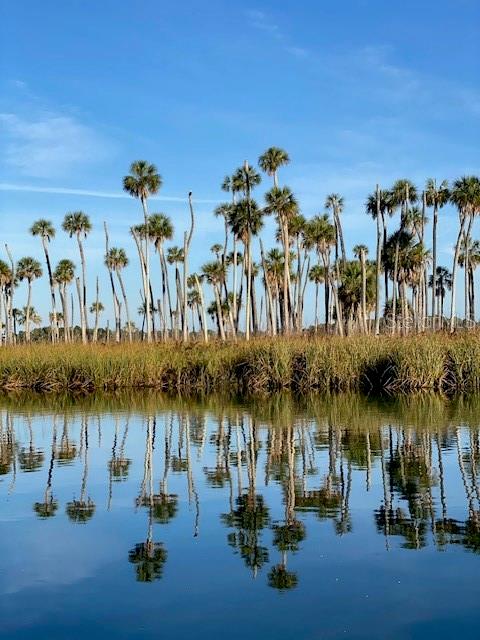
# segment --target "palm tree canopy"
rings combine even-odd
[[[335,234],[335,229],[328,216],[328,214],[314,216],[307,224],[305,237],[306,237],[307,246],[315,247],[318,253],[323,254],[327,253],[330,248],[335,244],[336,235]]]
[[[130,167],[130,174],[123,178],[123,189],[132,196],[143,200],[158,192],[162,185],[162,179],[155,165],[143,160],[133,161]]]
[[[244,242],[249,235],[257,235],[263,227],[263,222],[262,218],[263,214],[255,200],[242,199],[231,208],[228,219],[228,223],[232,232]]]
[[[258,159],[258,164],[261,170],[270,176],[273,176],[281,166],[287,165],[290,161],[288,153],[284,150],[278,147],[272,146],[265,151]]]
[[[338,194],[331,194],[326,197],[325,203],[325,207],[327,210],[331,210],[338,214],[342,213],[344,206],[344,201],[343,197]]]
[[[326,276],[324,267],[321,265],[313,265],[309,271],[309,280],[316,284],[322,284],[325,280],[325,276]]]
[[[31,281],[42,276],[42,269],[39,261],[34,258],[27,256],[29,257],[24,257],[19,260],[16,267],[16,274],[20,281],[25,280]]]
[[[378,193],[380,214],[383,216],[388,215],[393,216],[394,208],[392,192],[389,190],[385,190],[379,189]],[[366,211],[374,220],[377,216],[377,193],[375,192],[368,195],[365,205]]]
[[[282,187],[274,187],[264,195],[266,203],[265,212],[269,214],[275,213],[281,222],[288,222],[298,215],[298,203],[295,197],[289,187],[286,186]]]
[[[61,259],[54,271],[54,279],[57,283],[62,284],[69,284],[73,280],[74,276],[75,268],[75,264],[71,260],[67,259]]]
[[[69,233],[70,237],[74,235],[83,235],[85,238],[91,230],[92,226],[88,215],[81,211],[77,211],[73,212],[70,212],[65,215],[62,227],[65,232]]]
[[[395,207],[399,207],[407,202],[414,203],[418,200],[417,188],[411,181],[407,179],[398,179],[394,184],[391,190],[392,198],[392,202]]]
[[[478,214],[480,210],[480,179],[475,176],[464,176],[454,181],[452,188],[450,197],[451,201],[461,213],[472,215]]]
[[[173,247],[169,247],[167,254],[167,260],[169,264],[180,263],[178,262],[183,262],[184,257],[184,253],[183,251],[180,247],[174,246]]]
[[[202,272],[205,277],[209,283],[214,284],[222,282],[225,275],[225,268],[221,262],[215,261],[206,263],[202,267]]]
[[[358,258],[363,254],[364,256],[368,255],[369,250],[367,246],[363,244],[358,244],[353,247],[353,251],[354,255]]]
[[[40,236],[48,241],[55,237],[55,229],[51,221],[44,219],[39,219],[34,222],[30,229],[30,233],[34,236]]]
[[[120,248],[112,247],[108,252],[105,257],[105,263],[107,267],[114,270],[119,271],[126,267],[129,262],[127,255],[124,249]]]
[[[149,216],[148,222],[149,230],[148,228],[150,238],[154,243],[157,250],[164,241],[172,239],[174,231],[174,228],[170,218],[165,213],[154,213]],[[140,235],[144,234],[145,225],[136,225],[142,228],[138,231]]]
[[[246,196],[248,187],[251,191],[254,187],[259,185],[261,181],[261,176],[253,167],[249,166],[248,167],[242,166],[236,170],[231,179],[231,188],[236,192],[242,191]]]
[[[13,277],[12,271],[8,264],[4,261],[0,259],[0,284],[2,287],[11,284]]]
[[[426,181],[425,192],[425,198],[427,206],[441,208],[448,203],[450,196],[449,186],[447,180],[443,180],[438,187],[434,179],[431,178]]]
[[[103,303],[99,301],[100,302],[95,302],[91,304],[90,309],[90,313],[100,313],[104,311],[104,307]]]

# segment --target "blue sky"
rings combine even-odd
[[[92,295],[95,275],[101,268],[103,250],[102,221],[109,222],[112,243],[126,248],[133,261],[126,274],[128,287],[138,289],[140,280],[128,227],[141,218],[138,203],[121,195],[121,179],[133,159],[143,158],[156,163],[165,183],[151,209],[170,214],[177,230],[176,243],[180,243],[189,218],[185,194],[193,190],[199,227],[193,245],[192,268],[211,258],[207,248],[222,237],[222,224],[210,212],[224,196],[219,187],[223,177],[246,159],[253,163],[268,145],[286,147],[293,162],[279,177],[295,190],[305,216],[321,212],[326,194],[339,191],[346,199],[344,223],[347,246],[363,241],[373,248],[374,226],[363,210],[364,197],[378,182],[387,188],[398,177],[409,177],[421,186],[427,177],[452,179],[466,173],[479,173],[478,146],[480,139],[480,5],[477,0],[406,1],[397,3],[374,0],[232,3],[228,2],[74,1],[15,2],[3,0],[0,43],[0,255],[7,241],[17,259],[26,254],[41,257],[40,245],[26,233],[33,219],[47,216],[59,226],[66,211],[82,209],[90,215],[95,228],[87,243]],[[440,236],[441,263],[450,264],[457,219],[455,211],[444,210]],[[51,250],[54,260],[67,256],[77,259],[75,244],[60,229]],[[35,306],[45,315],[48,309],[45,283],[36,283]],[[108,302],[107,281],[102,272],[102,298]],[[267,179],[257,193],[260,202],[269,183]],[[271,222],[265,232],[268,243],[273,236]],[[16,305],[23,299],[22,286]]]

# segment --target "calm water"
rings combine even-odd
[[[447,401],[431,397],[380,404],[353,396],[319,399],[297,405],[288,397],[248,405],[209,400],[205,405],[148,396],[72,399],[24,398],[0,398],[0,637],[10,638],[248,638],[302,639],[325,638],[480,638],[480,488],[480,398]]]

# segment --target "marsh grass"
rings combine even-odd
[[[236,344],[160,344],[151,346],[139,344],[102,346],[98,345],[34,345],[0,348],[0,387],[6,390],[25,389],[57,392],[152,388],[167,392],[187,394],[206,394],[216,392],[235,394],[269,394],[284,390],[302,393],[336,391],[379,391],[402,392],[427,391],[472,391],[480,389],[480,338],[475,334],[465,336],[440,335],[405,338],[384,337],[261,339]]]

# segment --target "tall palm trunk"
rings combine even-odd
[[[366,267],[365,252],[366,251],[362,250],[360,256],[361,261],[362,283],[362,322],[365,335],[368,333],[367,311],[366,294],[367,277],[366,276]]]
[[[289,293],[289,274],[290,270],[289,255],[289,235],[288,224],[284,221],[282,224],[282,232],[284,244],[284,262],[283,285],[283,316],[284,324],[283,331],[284,335],[288,335],[290,331],[290,316]]]
[[[204,338],[204,342],[208,344],[208,331],[206,311],[205,302],[202,288],[199,280],[197,275],[195,275],[195,282],[198,294],[200,299],[200,303],[202,315],[202,327]]]
[[[189,202],[189,207],[191,218],[191,225],[189,235],[185,231],[184,240],[184,252],[183,275],[183,342],[187,342],[188,338],[187,303],[188,305],[187,294],[188,261],[188,255],[194,229],[194,212],[192,200],[192,192],[189,192],[188,198]],[[227,241],[227,233],[228,229],[226,227],[226,237],[225,244]],[[225,250],[224,248],[223,261],[225,260]]]
[[[80,233],[77,233],[77,240],[80,254],[82,274],[82,285],[80,303],[80,314],[82,337],[82,343],[86,344],[87,340],[87,331],[88,323],[86,307],[87,304],[86,299],[86,264],[84,251],[82,242],[80,237]]]
[[[115,321],[116,331],[116,342],[120,342],[121,336],[121,307],[115,288],[113,272],[107,259],[106,265],[108,270],[112,292]],[[105,241],[106,249],[105,256],[108,256],[109,252],[109,236],[106,222],[104,222]],[[133,232],[133,236],[140,254],[141,263],[143,264],[138,238],[135,232]],[[142,276],[144,271],[142,267]]]
[[[30,342],[30,320],[31,300],[32,286],[32,282],[29,277],[27,281],[28,283],[28,292],[26,310],[26,315],[25,320],[26,324],[25,329],[26,342]]]
[[[52,342],[58,342],[59,337],[56,308],[55,289],[53,275],[50,258],[47,245],[47,239],[42,234],[42,242],[47,268],[51,296],[52,318],[51,322],[52,338]]]
[[[378,183],[376,189],[376,221],[377,233],[376,256],[376,294],[375,317],[375,335],[379,335],[380,331],[380,288],[381,266],[382,237],[380,215],[381,217],[380,208],[380,191]]]
[[[117,269],[116,272],[118,280],[121,290],[125,306],[125,310],[127,322],[128,330],[129,342],[132,343],[132,329],[130,316],[127,296],[122,276],[120,270]]]
[[[99,316],[99,279],[97,275],[96,282],[96,293],[95,316],[95,320],[93,338],[93,342],[97,344],[98,338]]]
[[[461,242],[464,231],[466,221],[466,217],[464,213],[462,213],[459,231],[456,242],[453,262],[452,275],[451,301],[450,318],[450,333],[454,333],[455,329],[456,300],[457,270],[461,244]]]
[[[245,309],[245,337],[247,341],[250,339],[250,335],[251,295],[251,277],[252,269],[250,251],[250,235],[248,231],[248,237],[247,242],[245,247],[245,251],[247,262],[246,267],[247,287]]]
[[[153,300],[151,300],[149,284],[150,286],[150,271],[149,248],[150,239],[149,238],[149,218],[147,204],[147,199],[142,195],[141,200],[144,215],[145,231],[145,253],[144,251],[145,269],[143,274],[142,272],[143,279],[145,303],[146,303],[146,320],[147,342],[152,343],[152,310],[151,308]]]
[[[64,338],[64,342],[67,343],[69,342],[69,327],[68,306],[68,302],[66,285],[64,283],[62,286],[61,297],[63,312],[63,320]]]

